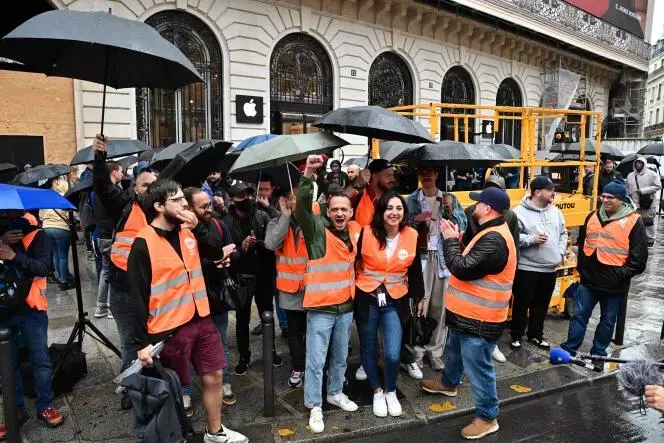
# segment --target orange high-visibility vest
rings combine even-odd
[[[127,270],[127,264],[129,253],[138,232],[148,224],[144,213],[138,203],[134,202],[128,217],[122,231],[116,233],[114,241],[112,245],[110,257],[115,266],[125,271]]]
[[[364,191],[361,198],[355,210],[355,215],[354,220],[362,226],[370,225],[374,215],[375,209],[375,205],[374,200],[369,195],[368,189]]]
[[[305,282],[305,292],[303,302],[303,308],[311,308],[337,305],[354,298],[355,292],[355,271],[354,266],[356,255],[356,246],[361,228],[357,222],[350,221],[348,225],[349,233],[353,248],[351,252],[345,243],[326,228],[326,255],[318,260],[309,260],[306,267]]]
[[[407,277],[408,269],[415,259],[417,250],[417,231],[410,227],[405,227],[399,234],[396,249],[393,256],[388,262],[384,249],[380,249],[380,244],[370,228],[365,228],[362,237],[362,266],[358,270],[356,281],[356,286],[364,292],[370,293],[383,284],[392,299],[399,299],[408,293]]]
[[[48,305],[48,301],[46,296],[47,286],[47,277],[34,277],[27,297],[26,298],[26,303],[30,308],[41,311],[47,311]],[[22,242],[25,249],[27,251],[37,234],[41,230],[37,229],[27,234],[22,238]]]
[[[629,236],[640,216],[634,213],[615,221],[609,223],[602,227],[596,211],[588,221],[586,228],[586,236],[583,251],[586,256],[591,257],[596,251],[598,261],[606,265],[615,266],[625,266],[629,255]]]
[[[517,266],[516,249],[513,237],[507,225],[503,223],[502,225],[485,229],[477,234],[463,252],[464,257],[470,252],[477,241],[489,232],[498,232],[505,240],[508,250],[508,261],[501,273],[486,275],[480,279],[469,281],[463,281],[453,276],[449,279],[449,287],[446,295],[445,308],[454,313],[464,317],[482,321],[497,323],[506,321],[512,292],[512,286]]]
[[[289,226],[288,232],[285,238],[282,246],[276,253],[276,269],[277,273],[276,286],[278,290],[290,293],[295,293],[304,288],[304,277],[308,260],[308,254],[304,238],[301,231],[298,234],[298,243],[296,248],[293,228]]]
[[[34,215],[26,211],[22,217],[28,221],[30,225],[34,226],[38,226],[38,221]]]
[[[179,233],[180,246],[182,254],[181,259],[167,240],[158,234],[150,224],[139,231],[136,237],[142,238],[146,241],[149,252],[152,271],[149,305],[148,328],[149,335],[171,330],[189,322],[197,312],[200,317],[208,316],[210,311],[196,239],[189,229],[182,229]]]

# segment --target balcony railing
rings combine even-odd
[[[652,72],[648,75],[648,80],[651,80],[655,78],[664,73],[664,66],[661,66],[661,67]]]
[[[644,127],[644,131],[645,133],[649,133],[656,132],[664,130],[664,122],[660,122],[649,126]]]

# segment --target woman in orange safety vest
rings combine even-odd
[[[358,254],[356,284],[355,315],[361,342],[361,360],[374,394],[373,411],[377,417],[399,416],[402,410],[396,395],[396,379],[399,369],[402,345],[402,324],[410,316],[409,299],[413,299],[415,306],[423,296],[424,291],[421,262],[417,257],[417,231],[407,225],[407,208],[405,200],[396,191],[388,191],[377,202],[374,215],[370,225],[364,228],[358,241]],[[378,328],[381,329],[384,369],[385,390],[382,389],[377,363],[376,341]]]

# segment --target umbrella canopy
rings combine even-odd
[[[244,140],[234,147],[234,152],[240,152],[246,149],[270,140],[274,138],[278,137],[278,135],[272,134],[262,134],[250,137]]]
[[[190,186],[200,186],[206,179],[209,174],[224,158],[226,151],[231,147],[232,143],[230,142],[215,140],[202,140],[192,144],[189,148],[178,153],[174,159],[161,171],[160,178],[171,178],[179,182],[183,187]]]
[[[640,157],[644,157],[644,155],[635,153],[627,156],[622,159],[616,168],[616,170],[621,174],[623,178],[626,178],[628,174],[634,170],[633,163],[636,159]],[[649,156],[651,157],[646,157],[646,162],[649,164],[655,164],[658,168],[661,166],[655,157]]]
[[[163,147],[159,147],[157,148],[150,148],[140,153],[139,157],[139,161],[144,161],[151,162],[156,154],[160,152],[164,149]]]
[[[395,157],[406,154],[422,146],[419,144],[406,143],[397,141],[385,141],[380,143],[379,148],[380,154],[380,158],[391,162]],[[359,165],[362,167],[366,167],[366,161],[363,165]]]
[[[229,172],[230,174],[270,167],[304,159],[309,155],[320,153],[331,153],[334,149],[346,146],[348,142],[330,133],[320,132],[316,133],[293,135],[282,135],[263,143],[259,147],[242,151]]]
[[[355,107],[341,108],[328,112],[312,126],[337,132],[352,134],[386,140],[393,140],[411,143],[429,143],[434,141],[429,133],[420,123],[378,106],[359,106]]]
[[[106,158],[110,159],[127,156],[133,154],[140,153],[150,149],[148,145],[138,140],[113,140],[108,143],[107,150],[107,154]],[[94,152],[91,145],[78,151],[75,155],[69,165],[75,165],[91,163],[94,161]]]
[[[185,85],[203,80],[194,66],[180,50],[160,35],[157,30],[142,21],[125,19],[103,12],[87,12],[67,10],[55,10],[42,13],[26,21],[8,34],[0,42],[0,56],[22,63],[28,68],[48,75],[80,79],[111,86],[115,88],[142,87],[177,89]]]
[[[579,161],[580,157],[579,153],[560,153],[551,158],[550,160],[555,162],[568,161]],[[586,155],[585,160],[592,162],[596,160],[596,155]]]
[[[363,156],[359,157],[354,157],[350,158],[343,163],[344,166],[356,165],[360,167],[361,168],[366,168],[371,159],[366,155]]]
[[[265,168],[239,172],[230,171],[229,174],[232,178],[254,184],[258,183],[261,176],[268,175],[272,177],[275,185],[281,189],[291,189],[292,186],[297,186],[301,177],[301,173],[297,167],[291,163],[281,163],[283,164]]]
[[[515,148],[512,146],[505,144],[493,144],[486,147],[493,150],[500,156],[506,159],[521,159],[522,155],[520,150]]]
[[[654,143],[651,143],[640,149],[637,153],[641,155],[645,155],[664,156],[664,142],[658,142]]]
[[[93,178],[88,178],[90,179],[82,180],[77,183],[64,194],[64,197],[74,204],[78,204],[79,196],[81,192],[87,191],[91,191],[93,187]]]
[[[19,168],[15,165],[10,163],[0,163],[0,172],[15,170]]]
[[[150,167],[156,170],[160,170],[162,169],[181,152],[188,148],[192,146],[196,142],[188,142],[184,143],[176,143],[172,144],[156,153],[153,157],[150,163]]]
[[[239,157],[240,153],[233,150],[227,151],[222,160],[218,166],[221,173],[224,174],[228,174],[235,162]]]
[[[77,209],[69,201],[55,191],[42,189],[4,184],[0,184],[0,209],[16,209],[25,210],[48,209]]]
[[[38,183],[41,181],[48,180],[60,176],[65,175],[76,169],[68,165],[58,164],[48,164],[46,165],[39,165],[17,175],[12,182],[12,184],[19,185],[30,185]]]
[[[456,167],[480,167],[498,163],[505,160],[505,157],[499,155],[493,150],[470,144],[446,140],[435,144],[426,144],[415,150],[405,153],[394,158],[393,162],[407,161],[411,164],[418,166],[426,166],[437,167],[441,165],[448,165]]]
[[[619,149],[607,143],[603,142],[601,144],[600,155],[603,157],[621,160],[624,156]],[[580,143],[565,144],[557,143],[552,145],[550,152],[556,152],[569,153],[573,152],[580,153]],[[586,141],[585,151],[587,155],[595,154],[596,150],[595,146],[595,142],[591,140]]]
[[[117,162],[121,165],[124,170],[129,169],[129,167],[137,163],[138,163],[138,157],[134,155],[126,157],[117,160]]]

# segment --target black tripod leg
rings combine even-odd
[[[96,338],[100,340],[104,345],[112,351],[119,357],[121,358],[121,354],[120,352],[108,338],[106,338],[90,320],[86,319],[85,324],[94,332],[97,337]],[[92,335],[90,332],[86,331],[88,334]]]
[[[77,321],[74,326],[71,333],[66,345],[65,350],[58,361],[53,371],[53,375],[59,370],[66,356],[74,345],[76,337],[82,335],[82,329],[81,324]],[[78,345],[80,347],[82,347],[82,340],[83,339],[79,338]]]

